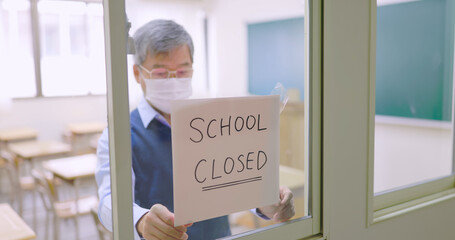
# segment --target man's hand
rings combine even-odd
[[[289,219],[294,216],[295,212],[294,207],[293,194],[288,187],[284,186],[280,186],[280,197],[281,201],[279,203],[259,208],[258,209],[260,212],[269,218],[277,222],[283,222]]]
[[[174,214],[171,212],[164,206],[160,204],[156,204],[151,207],[150,211],[141,218],[136,225],[139,234],[144,238],[148,240],[173,240],[175,239],[184,240],[188,239],[188,235],[186,234],[187,228],[193,224],[189,224],[182,226],[174,227]]]

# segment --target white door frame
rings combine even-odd
[[[323,44],[323,180],[324,219],[329,219],[329,223],[324,222],[323,230],[328,230],[328,239],[353,240],[411,239],[416,240],[439,239],[450,239],[455,238],[455,229],[452,225],[455,221],[455,198],[448,199],[375,224],[369,224],[371,219],[372,183],[373,176],[369,175],[373,166],[367,161],[373,157],[374,123],[374,91],[369,92],[375,85],[375,48],[376,16],[376,0],[327,0],[324,1],[323,20],[324,37]]]

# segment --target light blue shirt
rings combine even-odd
[[[108,129],[106,128],[103,132],[98,142],[97,153],[98,160],[97,164],[95,177],[98,185],[98,194],[100,201],[98,214],[101,222],[108,230],[112,231],[112,214],[111,191],[110,175],[109,154],[109,144]],[[166,126],[171,127],[162,115],[161,115],[149,105],[145,98],[142,98],[137,107],[140,117],[145,128],[146,128],[155,117]],[[135,176],[134,172],[132,169],[132,180],[133,202],[133,215],[134,227],[136,225],[140,218],[150,210],[148,209],[142,208],[134,202]],[[136,226],[134,228],[134,238],[138,240],[141,239],[137,231]]]

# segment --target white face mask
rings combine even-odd
[[[145,98],[154,106],[160,110],[165,113],[170,114],[170,109],[172,99],[173,100],[188,99],[192,95],[192,91],[191,78],[180,78],[158,79],[151,79],[143,78],[146,86],[145,93]]]

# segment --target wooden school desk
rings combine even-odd
[[[70,153],[71,149],[70,145],[56,141],[44,141],[32,140],[34,141],[29,141],[14,143],[9,144],[8,147],[11,152],[16,155],[16,160],[19,161],[21,160],[30,163],[31,169],[34,168],[34,159],[39,158],[47,158],[66,154]],[[23,214],[23,198],[21,188],[18,188],[19,194],[19,214]],[[33,189],[33,207],[34,223],[33,225],[36,230],[36,201],[35,192]],[[16,163],[16,172],[19,176],[20,171],[19,167],[22,164]],[[33,181],[30,183],[33,184]]]
[[[4,204],[0,204],[0,239],[5,240],[27,240],[36,238],[34,231],[29,227],[11,207],[9,204],[2,203]]]
[[[6,129],[0,130],[0,141],[5,142],[10,142],[20,140],[35,139],[37,136],[37,131],[31,128],[13,128],[11,129]]]
[[[102,122],[86,122],[82,123],[76,123],[68,124],[67,128],[69,132],[73,135],[79,135],[92,134],[101,133],[106,127],[106,123]]]
[[[51,157],[57,155],[65,154],[71,152],[71,147],[67,144],[61,142],[55,141],[39,141],[35,140],[33,141],[29,141],[16,143],[12,143],[8,145],[9,150],[13,153],[18,157],[24,160],[33,160],[34,158],[45,157]]]
[[[68,124],[65,130],[65,135],[71,143],[73,149],[73,153],[79,154],[86,153],[92,153],[94,149],[91,145],[92,138],[97,135],[101,134],[106,127],[106,122],[93,122],[88,122],[74,123]]]
[[[43,168],[51,172],[54,176],[59,178],[63,180],[73,186],[75,191],[75,199],[76,203],[80,198],[79,193],[79,179],[85,178],[94,177],[95,173],[97,158],[95,154],[87,154],[85,155],[80,155],[72,157],[62,158],[45,161],[43,164]],[[75,204],[76,209],[75,226],[77,235],[78,233],[78,220],[77,216],[81,210],[79,204]],[[94,197],[88,199],[87,204],[96,204],[98,198]],[[89,210],[92,206],[82,206],[84,207],[88,207]]]
[[[28,140],[33,140],[37,138],[37,131],[31,128],[13,128],[9,129],[4,129],[0,130],[0,149],[5,149],[7,144],[12,142]]]

